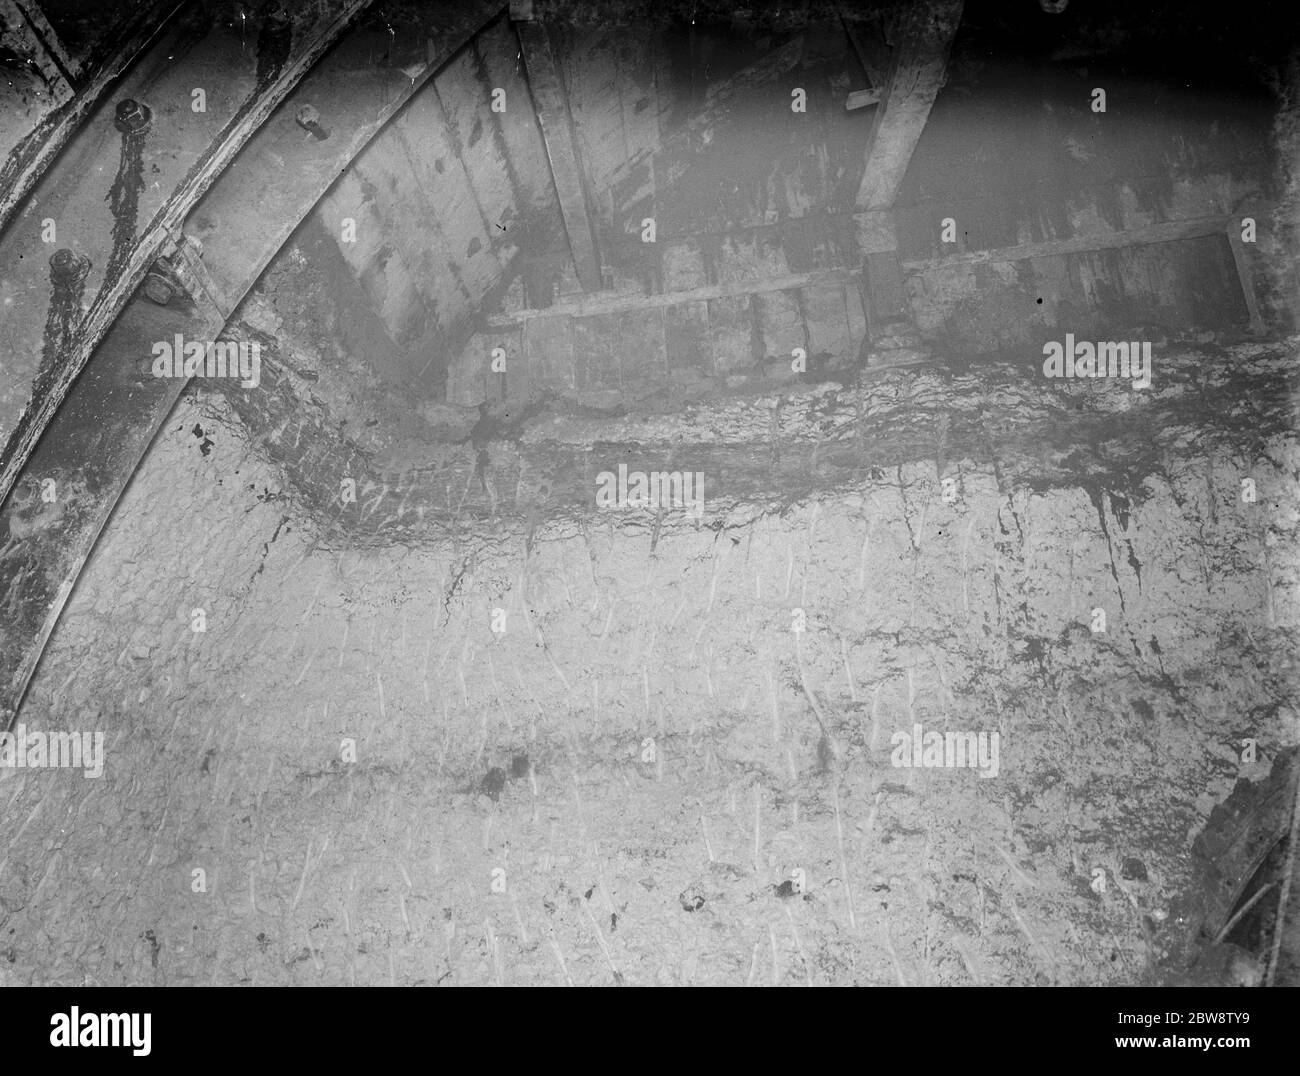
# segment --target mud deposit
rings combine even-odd
[[[1263,780],[1274,757],[1300,743],[1294,699],[1296,443],[1263,423],[1221,436],[1206,433],[1271,385],[1295,356],[1290,342],[1227,346],[1213,414],[1160,429],[1139,477],[1123,453],[1106,466],[1106,439],[1008,449],[995,460],[953,446],[940,464],[960,495],[946,502],[934,462],[885,467],[861,459],[857,486],[713,509],[698,523],[643,514],[560,516],[527,532],[459,520],[406,545],[353,542],[300,509],[302,494],[248,437],[222,397],[186,395],[129,489],[56,634],[24,712],[33,728],[80,727],[91,712],[109,732],[102,780],[6,769],[0,803],[17,825],[0,864],[0,972],[8,983],[528,983],[1105,984],[1161,975],[1179,897],[1193,891],[1191,842],[1240,778]],[[998,737],[997,769],[898,766],[894,736],[916,727]],[[903,371],[872,395],[875,428],[904,430],[926,379]],[[944,411],[992,418],[977,367],[965,382],[932,385]],[[1171,349],[1165,370],[1206,371],[1197,348]],[[1255,762],[1242,762],[1244,738],[1258,742]]]

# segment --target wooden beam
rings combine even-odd
[[[1250,327],[1253,332],[1262,333],[1266,328],[1254,286],[1254,280],[1250,260],[1240,234],[1240,217],[1227,220],[1226,233],[1239,279],[1248,314]]]
[[[944,83],[947,58],[961,16],[962,0],[936,0],[929,4],[916,4],[904,7],[892,33],[895,40],[894,60],[882,88],[882,103],[876,111],[866,150],[866,165],[855,203],[861,209],[889,208],[894,201],[937,94]]]
[[[886,325],[893,320],[909,317],[910,312],[904,286],[904,275],[896,250],[864,253],[863,278],[863,297],[871,339],[878,339]]]
[[[732,112],[737,101],[743,101],[756,88],[770,83],[792,71],[802,61],[804,49],[804,34],[799,34],[776,49],[765,54],[753,63],[707,89],[699,109],[662,141],[664,150],[669,151],[703,133]]]
[[[602,285],[599,259],[587,206],[587,200],[568,101],[546,29],[542,23],[535,21],[516,21],[514,25],[519,38],[530,90],[539,120],[572,256],[580,283],[586,292],[598,291]]]
[[[894,214],[887,210],[872,210],[854,213],[858,243],[863,255],[862,297],[871,339],[877,339],[889,322],[908,316],[909,312],[904,286],[904,274],[899,259]]]
[[[829,282],[841,282],[856,278],[858,270],[841,268],[790,275],[704,286],[686,290],[649,295],[625,294],[610,294],[547,307],[491,316],[487,320],[487,327],[492,330],[511,329],[537,319],[560,317],[584,317],[600,314],[657,309],[706,300],[797,289]]]
[[[972,251],[931,259],[910,260],[903,263],[904,270],[911,273],[957,266],[1022,260],[1189,239],[1224,233],[1231,223],[1228,218],[1216,216],[1153,224],[1135,229],[986,250]]]
[[[880,103],[881,91],[876,88],[863,90],[851,91],[847,96],[845,108],[849,110],[854,110]]]
[[[883,89],[892,63],[891,51],[880,35],[878,26],[874,23],[865,23],[854,17],[852,13],[842,10],[841,19],[850,42],[873,88]]]
[[[938,0],[933,4],[916,4],[904,7],[890,29],[894,46],[891,53],[877,35],[845,15],[845,29],[869,77],[880,91],[880,103],[873,115],[866,146],[864,171],[855,202],[858,212],[858,242],[863,253],[862,294],[871,339],[877,339],[891,321],[909,315],[893,217],[890,212],[936,96],[944,82],[947,59],[962,11],[962,0]]]
[[[1239,235],[1240,217],[1214,216],[1153,224],[1130,230],[979,251],[971,251],[939,258],[902,262],[903,271],[913,273],[959,266],[1023,260],[1185,240],[1223,234],[1229,242],[1252,332],[1264,332],[1265,324],[1255,288],[1248,255]]]

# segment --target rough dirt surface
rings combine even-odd
[[[1167,345],[1150,395],[1119,385],[1092,394],[1101,425],[1068,426],[1059,396],[993,367],[956,376],[897,371],[867,390],[867,433],[810,423],[784,438],[811,456],[788,474],[768,455],[768,490],[708,488],[704,518],[550,506],[538,517],[436,514],[397,543],[322,516],[316,494],[297,483],[273,431],[252,440],[226,398],[187,393],[137,474],[54,636],[22,716],[30,729],[105,728],[107,769],[99,781],[62,771],[0,770],[0,809],[16,823],[0,859],[0,975],[5,983],[511,983],[1099,984],[1143,981],[1170,943],[1153,928],[1191,883],[1193,838],[1241,777],[1262,781],[1278,753],[1300,743],[1295,697],[1297,446],[1287,427],[1296,339],[1267,344]],[[891,737],[916,725],[1000,734],[999,774],[891,766]],[[1014,413],[1039,431],[978,448],[971,431],[1006,414],[990,384],[1021,394]],[[1259,742],[1255,763],[1240,761],[1246,737]],[[939,450],[918,450],[920,428]]]

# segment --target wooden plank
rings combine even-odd
[[[625,311],[619,315],[619,338],[616,351],[621,365],[621,382],[624,392],[632,399],[644,397],[662,388],[668,378],[668,367],[665,334],[665,318],[663,309]]]
[[[1255,288],[1251,264],[1239,231],[1239,222],[1237,218],[1227,220],[1225,229],[1248,313],[1251,331],[1259,333],[1265,331],[1265,325]]]
[[[846,285],[844,287],[844,300],[849,333],[849,345],[851,354],[856,354],[860,346],[867,336],[866,316],[862,300],[861,287]]]
[[[865,254],[898,250],[898,245],[895,216],[892,211],[886,210],[857,211],[854,215],[855,228],[859,251]]]
[[[593,217],[608,226],[614,217],[611,189],[613,181],[630,157],[624,126],[624,116],[619,84],[619,70],[615,51],[623,32],[594,27],[574,33],[563,59],[568,103],[570,107],[579,160]]]
[[[860,298],[872,339],[877,339],[888,322],[909,315],[903,283],[904,272],[899,260],[895,216],[891,210],[868,210],[854,214],[858,244],[863,256],[863,272]]]
[[[515,399],[526,398],[532,395],[529,365],[524,354],[523,328],[512,331],[482,334],[475,338],[482,341],[483,351],[478,360],[484,365],[488,398],[493,399]],[[506,368],[502,373],[491,371],[492,349],[497,347],[504,349]]]
[[[551,181],[543,143],[518,52],[518,42],[508,23],[502,21],[488,28],[474,40],[473,48],[491,88],[505,91],[505,111],[489,113],[490,120],[495,124],[505,148],[506,166],[516,189],[516,199],[520,208],[531,207],[547,213],[559,212],[555,192]]]
[[[908,312],[903,283],[903,272],[896,251],[867,252],[864,257],[864,294],[869,324],[878,328],[886,321],[907,316]]]
[[[304,100],[327,95],[333,104],[320,110],[324,118],[336,117],[335,135],[325,142],[304,139],[291,111],[272,118],[244,152],[256,166],[238,170],[228,183],[219,184],[190,222],[221,221],[246,215],[248,205],[257,204],[264,227],[253,245],[245,232],[230,228],[203,229],[204,261],[214,267],[214,277],[232,294],[241,296],[248,286],[241,268],[258,260],[264,265],[302,220],[304,191],[314,200],[341,175],[347,163],[389,129],[390,123],[485,22],[505,12],[502,0],[459,0],[451,7],[432,5],[418,13],[428,31],[414,30],[425,39],[425,62],[403,69],[374,63],[382,31],[360,30],[341,41],[319,78],[307,76]],[[341,63],[348,71],[346,88],[334,84]],[[311,149],[311,153],[287,153],[287,147]]]
[[[416,242],[423,216],[437,217],[447,244],[438,251],[426,250],[422,262],[411,261],[424,280],[424,273],[452,272],[462,283],[474,308],[501,277],[502,269],[492,247],[488,223],[484,218],[471,179],[450,135],[446,115],[435,92],[418,95],[408,106],[398,124],[398,143],[408,156],[414,180],[412,187],[419,192],[424,211],[393,222],[396,229]]]
[[[821,284],[804,290],[802,294],[803,306],[808,335],[808,357],[827,353],[837,359],[851,358],[856,352],[852,344],[843,284]]]
[[[881,90],[874,89],[851,91],[846,97],[845,109],[851,111],[878,104],[881,98]]]
[[[765,357],[787,363],[793,359],[794,348],[802,348],[807,352],[808,344],[807,331],[796,294],[792,292],[776,291],[753,300],[758,306],[759,322]]]
[[[382,137],[369,147],[322,201],[316,212],[327,234],[332,238],[392,340],[399,340],[420,311],[421,295],[416,286],[416,278],[403,251],[394,246],[393,220],[412,210],[395,205],[388,194],[410,178],[395,171]],[[342,242],[342,220],[355,220],[355,242]],[[432,222],[424,221],[421,229],[426,238]],[[447,283],[454,288],[455,282],[448,277]]]
[[[482,68],[473,50],[464,50],[435,78],[435,88],[449,127],[450,138],[463,164],[487,230],[488,240],[502,266],[508,264],[516,250],[509,224],[518,217],[518,206],[501,145],[491,136],[494,128],[490,106],[492,88],[483,82],[480,75]]]
[[[712,344],[709,328],[708,304],[703,301],[698,300],[687,303],[682,303],[668,308],[665,313],[665,336],[669,370],[693,369],[704,375],[713,373]]]
[[[880,89],[884,87],[892,61],[889,47],[881,37],[878,25],[861,21],[846,11],[841,11],[841,18],[848,38],[873,88]]]
[[[755,228],[738,229],[722,236],[716,243],[716,253],[711,260],[718,280],[705,283],[731,284],[744,281],[759,282],[793,275],[786,254],[782,227],[778,225]],[[843,263],[838,261],[826,266],[796,266],[796,272],[816,272],[824,268],[835,269]]]
[[[721,374],[732,374],[751,369],[754,365],[751,303],[750,296],[734,296],[710,300],[708,304],[709,323],[712,339],[712,351],[716,368]]]
[[[593,292],[601,288],[600,263],[588,212],[587,201],[567,99],[547,32],[541,22],[515,22],[526,67],[531,94],[538,116],[575,268],[584,291]]]
[[[839,282],[856,279],[860,274],[860,270],[840,268],[759,280],[752,279],[695,288],[688,291],[648,295],[622,294],[605,296],[489,317],[486,324],[492,328],[509,328],[520,324],[560,317],[581,317],[599,313],[669,308],[683,304],[732,296],[767,293],[801,288],[827,282]]]
[[[654,206],[655,178],[654,156],[660,148],[659,101],[654,52],[660,45],[659,34],[647,33],[639,36],[627,36],[620,46],[618,88],[623,110],[623,125],[627,148],[627,159],[621,163],[613,190],[616,227],[639,229],[641,218],[656,215]],[[633,211],[633,216],[623,219],[618,215]],[[636,206],[643,212],[635,213]]]
[[[706,276],[703,255],[698,240],[687,238],[661,244],[663,287],[665,292],[680,292],[708,285],[709,281]]]
[[[621,386],[621,375],[619,357],[616,350],[619,343],[619,327],[616,314],[601,314],[572,321],[574,353],[574,386],[580,392],[619,390]]]
[[[377,310],[391,339],[406,344],[431,328],[454,339],[468,324],[479,302],[501,277],[502,267],[487,231],[476,192],[447,130],[446,117],[434,91],[420,95],[361,155],[321,206],[322,219]],[[347,216],[357,220],[355,243],[340,243],[339,222]],[[500,251],[507,257],[512,247]]]
[[[1138,229],[1091,235],[978,251],[969,251],[939,258],[903,261],[902,266],[907,273],[912,273],[963,265],[1022,260],[1173,241],[1223,233],[1231,222],[1228,218],[1217,216],[1152,224]]]
[[[574,387],[574,351],[570,318],[547,318],[531,320],[525,323],[523,332],[524,352],[529,371],[530,383],[540,391],[553,391],[563,394],[571,393]]]
[[[682,124],[675,126],[674,132],[662,141],[665,152],[674,153],[688,147],[709,129],[730,115],[737,106],[748,101],[757,88],[771,83],[798,66],[803,56],[803,35],[798,35],[791,40],[725,80],[709,87],[701,107]]]
[[[944,83],[947,58],[962,12],[962,0],[937,0],[932,4],[905,6],[894,30],[896,57],[882,88],[882,102],[875,113],[866,151],[866,165],[856,200],[858,207],[868,209],[892,206],[937,94]]]
[[[526,365],[522,353],[522,331],[510,331],[475,333],[448,368],[446,396],[448,403],[463,407],[477,406],[485,401],[526,396],[528,381]],[[493,350],[500,347],[505,353],[505,371],[493,372]]]

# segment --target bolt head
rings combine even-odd
[[[76,282],[84,278],[91,267],[91,260],[84,255],[79,254],[68,248],[61,248],[52,255],[49,261],[52,279],[59,283],[68,282]]]
[[[158,305],[167,306],[175,295],[175,290],[170,282],[159,273],[150,272],[144,282],[143,289],[147,298]]]
[[[310,129],[311,125],[319,124],[320,119],[320,115],[318,111],[314,106],[308,104],[302,106],[297,110],[295,118],[297,123],[305,129]]]
[[[148,129],[151,124],[152,116],[151,110],[143,103],[130,98],[124,98],[116,105],[114,123],[118,130],[124,133],[139,133]]]

